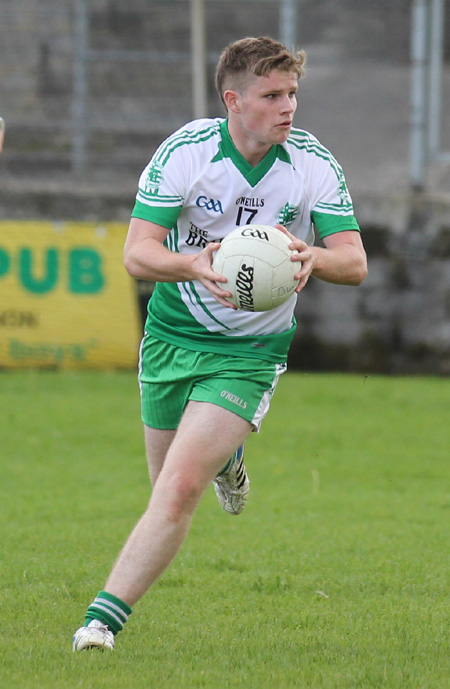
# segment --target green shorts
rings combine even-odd
[[[140,351],[139,379],[141,395],[141,410],[143,423],[150,427],[169,430],[177,428],[188,401],[207,402],[218,405],[249,421],[254,427],[257,432],[267,412],[280,375],[286,370],[286,364],[277,364],[255,359],[222,355],[213,353],[191,351],[166,343],[146,334],[142,341]]]

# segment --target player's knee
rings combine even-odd
[[[192,513],[199,501],[202,493],[202,488],[199,481],[192,474],[188,474],[184,472],[175,472],[169,479],[166,486],[166,496],[169,513],[171,519],[176,520],[187,513]]]

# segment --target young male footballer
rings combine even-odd
[[[294,310],[297,293],[271,312],[238,311],[230,302],[225,278],[212,270],[212,258],[221,240],[237,226],[253,223],[283,226],[290,234],[299,264],[297,294],[303,289],[310,275],[335,284],[360,285],[367,273],[366,256],[342,169],[327,149],[310,133],[292,127],[297,104],[298,79],[304,74],[304,53],[290,53],[284,45],[268,37],[238,39],[224,50],[217,66],[216,85],[227,112],[227,118],[193,120],[162,142],[141,176],[124,251],[125,267],[131,276],[157,283],[149,305],[144,337],[141,345],[139,377],[147,459],[153,489],[148,507],[128,538],[104,586],[87,609],[85,623],[73,636],[74,651],[92,648],[113,649],[116,634],[122,630],[134,606],[170,564],[185,539],[194,512],[206,488],[213,482],[221,506],[230,514],[238,515],[246,504],[250,483],[243,462],[243,443],[251,431],[257,431],[266,414],[280,374],[285,371],[288,352],[295,330]],[[314,229],[323,241],[323,246],[314,246]]]

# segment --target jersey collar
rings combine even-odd
[[[290,163],[290,157],[286,150],[280,145],[273,145],[264,157],[256,167],[252,167],[237,149],[232,140],[228,130],[228,120],[226,119],[220,123],[221,139],[219,143],[219,150],[212,162],[215,162],[227,157],[229,158],[251,186],[254,187],[265,175],[273,165],[276,159],[279,158],[285,162]]]

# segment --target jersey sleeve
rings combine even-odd
[[[174,226],[183,206],[186,184],[183,178],[184,165],[179,159],[180,155],[178,151],[171,146],[169,137],[158,149],[140,176],[134,208],[131,215],[135,217],[150,221],[170,229]]]
[[[313,178],[316,182],[311,190],[312,205],[311,218],[320,237],[323,238],[331,234],[342,231],[350,230],[361,231],[354,215],[353,205],[342,168],[327,150],[325,156],[315,158],[316,168]]]

